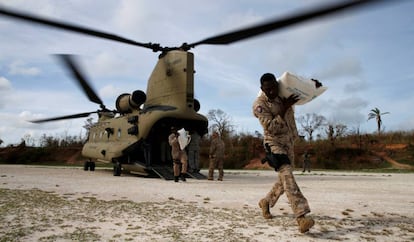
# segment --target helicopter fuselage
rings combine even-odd
[[[194,98],[194,79],[193,54],[186,51],[175,50],[166,53],[161,56],[149,79],[145,103],[134,103],[132,99],[124,101],[134,95],[122,94],[122,98],[118,98],[116,105],[119,113],[116,117],[113,113],[99,112],[99,120],[89,129],[89,137],[82,150],[82,155],[95,161],[118,164],[136,164],[145,170],[157,166],[172,166],[172,161],[169,154],[168,136],[172,127],[183,128],[189,131],[193,131],[203,135],[207,132],[208,122],[206,117],[198,113],[199,105]]]

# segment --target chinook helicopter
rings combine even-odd
[[[207,133],[208,121],[206,117],[199,113],[200,107],[200,102],[194,98],[194,55],[189,50],[199,45],[225,45],[280,29],[323,16],[381,1],[382,0],[354,0],[324,6],[304,12],[292,15],[282,19],[277,19],[238,30],[204,39],[190,44],[184,43],[176,47],[165,47],[155,43],[142,43],[108,33],[64,22],[50,19],[0,7],[0,15],[37,24],[123,43],[149,49],[155,52],[161,52],[158,57],[158,61],[148,81],[146,92],[139,90],[119,95],[115,103],[116,109],[112,110],[107,108],[88,82],[72,55],[57,55],[75,79],[91,102],[98,104],[100,108],[96,111],[75,114],[31,121],[37,123],[87,117],[95,112],[98,116],[98,121],[91,126],[89,130],[88,138],[82,149],[82,155],[89,159],[85,163],[85,169],[95,170],[95,162],[113,163],[113,175],[120,176],[122,170],[127,170],[137,174],[147,176],[156,175],[168,180],[173,179],[172,162],[169,156],[169,147],[167,140],[171,127],[182,128],[188,131],[197,132],[202,136]],[[197,172],[187,174],[198,179],[205,179],[204,175]]]

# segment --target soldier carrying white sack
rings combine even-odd
[[[253,113],[258,119],[264,130],[264,144],[266,148],[266,156],[265,161],[278,172],[278,177],[273,187],[264,198],[259,201],[259,206],[262,210],[263,217],[270,220],[273,216],[270,212],[270,207],[274,206],[282,194],[286,194],[299,226],[299,231],[303,233],[307,232],[314,224],[314,220],[310,217],[305,215],[311,212],[307,201],[300,190],[293,175],[293,169],[290,162],[294,160],[294,140],[298,138],[297,128],[295,123],[293,106],[298,100],[298,96],[291,94],[288,98],[284,98],[279,95],[279,84],[274,75],[270,73],[266,73],[260,79],[262,92],[253,105]]]
[[[188,161],[187,155],[185,150],[180,148],[179,139],[178,141],[179,135],[176,127],[171,127],[171,133],[168,138],[168,141],[171,147],[171,153],[173,161],[173,165],[174,179],[175,182],[178,182],[180,176],[182,180],[183,181],[187,181],[185,177],[187,172],[187,159]]]

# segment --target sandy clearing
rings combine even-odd
[[[285,195],[271,211],[276,217],[270,221],[263,219],[257,206],[258,200],[267,193],[276,178],[276,173],[272,171],[242,170],[225,171],[225,178],[224,182],[188,179],[186,183],[176,183],[159,179],[138,177],[133,175],[113,176],[111,170],[99,169],[94,172],[86,172],[79,168],[67,168],[0,165],[0,241],[15,238],[19,240],[62,241],[80,240],[93,241],[274,241],[333,241],[338,240],[361,241],[414,241],[414,174],[358,173],[318,171],[303,175],[299,172],[295,172],[298,184],[310,203],[312,214],[318,224],[307,234],[299,234]]]

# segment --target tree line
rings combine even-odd
[[[378,108],[371,110],[367,120],[374,119],[377,121],[377,134],[363,134],[357,129],[349,129],[345,124],[329,122],[324,116],[313,113],[298,116],[296,122],[301,138],[297,143],[299,158],[302,147],[314,147],[323,150],[328,150],[345,144],[350,145],[356,145],[358,149],[365,149],[367,144],[378,142],[379,135],[383,135],[381,115],[388,114],[388,112],[380,112]],[[242,168],[253,159],[260,158],[263,154],[264,149],[262,144],[263,136],[261,132],[257,131],[253,133],[245,132],[237,132],[230,116],[222,110],[218,109],[208,110],[207,116],[209,123],[209,132],[202,137],[200,149],[202,167],[207,167],[210,141],[210,134],[214,131],[218,131],[221,135],[226,145],[226,153],[225,166],[227,169],[236,168]],[[39,140],[35,140],[29,134],[22,138],[22,143],[29,146],[36,144],[41,147],[81,147],[88,137],[66,135],[55,136],[43,134]],[[396,139],[406,139],[409,144],[413,138],[412,134],[407,134],[396,132],[392,132],[394,133],[383,136],[391,142],[396,142]],[[84,127],[87,131],[93,123],[90,117],[85,123]]]
[[[339,122],[327,122],[327,119],[323,115],[319,115],[315,113],[307,113],[296,118],[299,132],[302,138],[311,142],[315,137],[315,132],[319,132],[316,135],[318,139],[323,139],[324,137],[332,143],[339,138],[350,132],[346,125]],[[232,140],[231,145],[238,144],[240,139],[246,139],[246,137],[253,139],[261,138],[261,135],[259,131],[255,131],[254,134],[246,133],[237,133],[235,130],[235,126],[232,122],[231,117],[221,109],[211,109],[206,115],[209,121],[209,131],[210,135],[214,131],[218,131],[224,140]],[[35,140],[30,134],[27,134],[20,140],[30,146],[51,147],[61,147],[81,145],[87,139],[87,135],[83,138],[81,133],[79,136],[65,134],[60,137],[44,134],[40,138],[39,140]],[[381,112],[378,108],[374,108],[369,112],[367,121],[371,119],[375,119],[377,123],[377,132],[379,135],[382,131],[382,116],[390,112]],[[88,132],[93,123],[93,118],[88,118],[83,127]],[[4,143],[2,139],[0,139],[0,146]]]

